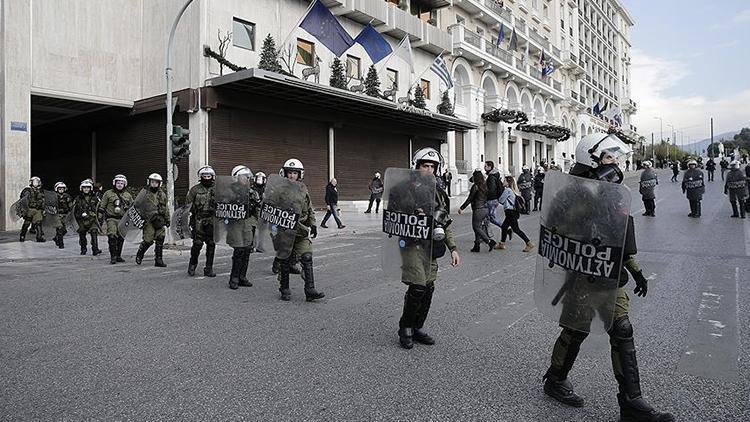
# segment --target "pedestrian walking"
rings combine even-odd
[[[487,230],[487,226],[483,223],[488,214],[487,201],[487,185],[484,176],[480,170],[474,170],[472,177],[473,184],[468,196],[464,203],[459,208],[458,213],[462,215],[462,211],[471,204],[472,214],[472,226],[475,236],[474,246],[470,252],[480,252],[480,245],[483,243],[488,244],[490,252],[496,246],[496,242],[490,238]]]
[[[498,200],[503,189],[499,171],[494,167],[494,162],[486,160],[484,168],[486,176],[488,217],[490,222],[500,228],[503,224],[497,219],[496,210],[499,204]]]
[[[750,195],[745,202],[745,206],[746,212],[750,212]],[[750,165],[745,166],[745,174],[749,181],[750,179]],[[748,187],[749,195],[750,193],[750,182]]]
[[[713,159],[714,158],[709,158],[705,166],[708,176],[708,181],[714,181],[714,174],[716,167],[716,165]]]
[[[682,191],[687,194],[690,205],[691,212],[688,216],[693,218],[697,218],[701,217],[701,204],[702,196],[705,192],[704,180],[702,171],[697,168],[697,162],[694,160],[688,160],[688,169],[683,176],[682,187]]]
[[[523,199],[519,191],[514,176],[506,176],[503,181],[504,190],[499,199],[500,206],[505,210],[505,219],[502,224],[501,228],[502,232],[501,237],[501,242],[497,244],[496,249],[506,249],[505,241],[510,229],[525,242],[525,247],[522,252],[530,252],[535,246],[520,228],[518,222],[520,215],[518,206]]]
[[[725,172],[728,170],[729,164],[725,157],[722,157],[719,164],[720,164],[721,174],[722,181],[726,180],[725,179]]]
[[[670,166],[672,170],[673,175],[671,179],[672,182],[678,182],[677,178],[679,174],[679,164],[676,160],[675,162],[672,162]]]
[[[525,214],[529,215],[529,206],[532,202],[534,179],[528,166],[522,166],[522,172],[519,176],[517,182],[521,195],[524,199],[527,205]]]
[[[630,164],[631,164],[629,160],[626,160],[625,164],[626,166],[626,171],[629,172],[630,170]]]
[[[332,215],[337,224],[339,230],[346,227],[341,221],[338,214],[338,210],[337,205],[338,201],[337,178],[332,178],[326,187],[325,199],[327,210],[325,215],[320,225],[323,228],[327,228],[326,222]]]
[[[534,198],[534,206],[533,211],[541,210],[544,186],[544,182],[545,172],[542,167],[538,167],[536,171],[536,175],[534,177],[534,189],[535,193]]]
[[[365,213],[371,213],[373,202],[377,203],[376,204],[375,212],[378,213],[383,193],[383,182],[381,178],[381,174],[377,171],[368,186],[368,190],[370,191],[370,195],[368,207]]]
[[[443,178],[447,192],[448,196],[452,198],[451,187],[453,177],[452,173],[448,170],[446,168],[446,170],[443,174]]]
[[[641,194],[645,209],[643,216],[648,216],[655,217],[655,188],[658,183],[657,175],[653,169],[650,161],[647,160],[642,163],[645,170],[641,174],[639,190]]]
[[[733,218],[739,217],[745,220],[746,216],[745,202],[748,197],[748,190],[747,177],[744,172],[740,168],[740,163],[736,160],[731,162],[729,166],[730,170],[727,175],[724,190],[724,195],[729,195],[729,199],[733,212],[731,216]]]

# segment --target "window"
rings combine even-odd
[[[347,55],[346,67],[347,77],[355,79],[361,79],[360,59],[355,56]]]
[[[237,18],[233,18],[233,29],[232,40],[234,46],[250,50],[255,52],[255,24]]]
[[[297,39],[297,52],[296,61],[297,63],[309,66],[314,66],[315,50],[314,43],[306,41],[301,39]]]
[[[421,79],[420,84],[420,86],[423,92],[425,99],[428,100],[431,98],[430,91],[430,82],[427,80]]]
[[[387,76],[389,83],[390,81],[389,88],[395,87],[398,87],[398,71],[395,70],[390,68],[387,68]]]
[[[483,37],[484,33],[484,30],[480,27],[477,26],[476,29],[476,33],[481,37]]]

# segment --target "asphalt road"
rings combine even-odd
[[[154,268],[148,255],[141,268],[132,263],[134,249],[128,248],[128,264],[109,266],[106,257],[78,257],[72,239],[64,257],[0,262],[0,420],[122,420],[419,421],[617,421],[616,385],[611,369],[607,336],[589,336],[570,378],[587,403],[582,409],[567,408],[544,396],[540,385],[558,329],[554,322],[538,312],[533,303],[533,283],[536,254],[522,253],[523,244],[515,236],[508,251],[471,253],[470,215],[453,216],[463,263],[455,269],[442,259],[434,305],[425,328],[439,343],[407,351],[398,347],[396,332],[405,286],[383,280],[379,261],[382,239],[375,216],[348,216],[353,223],[346,230],[322,229],[327,236],[315,242],[316,282],[327,297],[318,303],[305,303],[300,278],[293,275],[293,302],[279,302],[275,278],[270,272],[271,257],[254,253],[249,274],[255,286],[234,291],[226,288],[231,254],[223,248],[217,256],[218,278],[186,277],[187,251],[168,251],[168,268]],[[643,217],[638,189],[632,189],[640,262],[651,282],[647,298],[630,297],[644,395],[658,408],[671,411],[682,421],[745,421],[750,419],[750,368],[745,327],[749,327],[750,222],[731,218],[720,180],[709,184],[701,219],[689,219],[688,202],[664,171],[657,193],[657,218]],[[520,220],[532,240],[538,235],[538,213]],[[54,248],[26,242],[24,248]]]

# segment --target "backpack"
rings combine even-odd
[[[527,214],[528,212],[528,207],[525,200],[522,195],[516,195],[515,200],[515,210],[520,214]]]

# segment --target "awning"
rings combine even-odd
[[[405,124],[417,127],[443,131],[465,131],[478,128],[477,124],[468,121],[405,105],[400,105],[394,102],[324,85],[258,69],[249,69],[206,80],[206,87],[223,88],[276,100],[292,102],[315,108],[317,110],[325,110],[338,113],[344,112],[348,115],[376,119],[385,126],[390,122]]]

